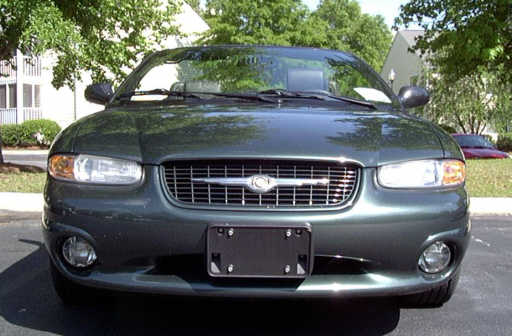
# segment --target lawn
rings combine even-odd
[[[471,197],[512,197],[512,159],[491,159],[487,160],[467,160],[467,181],[466,183],[468,191]]]
[[[467,165],[467,180],[466,184],[471,197],[512,197],[512,159],[497,160],[468,160]],[[46,177],[46,173],[34,173],[0,174],[0,192],[42,192]]]
[[[31,173],[24,172],[20,173],[0,173],[0,192],[18,192],[37,193],[41,193],[43,190],[46,178],[46,173]]]

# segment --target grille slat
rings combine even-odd
[[[359,168],[351,165],[345,165],[335,162],[313,161],[261,160],[191,160],[169,162],[163,163],[165,184],[173,198],[181,202],[197,206],[210,205],[229,205],[237,207],[258,207],[273,208],[277,207],[306,208],[339,206],[351,198],[355,191],[359,176]],[[326,179],[330,182],[326,185],[311,185],[299,187],[277,187],[266,193],[260,194],[240,186],[227,186],[211,184],[192,180],[199,178],[227,178],[248,177],[262,174],[275,178],[320,179]]]

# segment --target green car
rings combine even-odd
[[[321,49],[254,46],[211,46],[158,51],[145,59],[114,92],[108,83],[90,85],[84,94],[89,101],[105,105],[104,110],[79,120],[61,132],[50,147],[42,226],[55,290],[65,303],[83,304],[101,289],[118,291],[189,296],[234,297],[309,298],[394,296],[414,305],[439,306],[450,298],[457,284],[462,260],[468,246],[470,227],[464,158],[457,143],[437,126],[407,113],[407,109],[428,103],[428,91],[418,87],[403,87],[397,96],[368,64],[348,53]]]

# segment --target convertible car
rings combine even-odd
[[[145,59],[114,92],[108,83],[91,84],[84,94],[89,101],[105,105],[104,110],[75,122],[60,133],[51,146],[44,197],[43,230],[54,286],[63,303],[82,304],[102,290],[190,296],[296,298],[365,297],[390,296],[418,306],[439,306],[450,298],[457,284],[470,233],[464,157],[453,138],[435,125],[407,113],[407,109],[428,103],[428,92],[418,87],[403,87],[397,96],[367,63],[348,53],[321,49],[253,46],[211,46],[158,51]]]

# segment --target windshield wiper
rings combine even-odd
[[[313,99],[326,100],[330,99],[333,100],[337,100],[353,104],[362,106],[376,110],[377,108],[374,104],[369,102],[363,101],[357,99],[341,96],[335,96],[325,92],[292,91],[281,89],[270,89],[268,90],[260,91],[259,94],[264,95],[274,95],[285,98],[290,98]]]
[[[276,100],[265,97],[259,94],[248,94],[228,93],[208,92],[190,92],[193,94],[200,95],[198,94],[205,95],[210,95],[227,98],[243,99],[247,100],[258,101],[268,102],[274,104],[278,102]]]
[[[242,99],[256,101],[261,101],[273,103],[278,103],[274,100],[257,94],[246,94],[228,93],[206,92],[192,92],[172,91],[165,89],[157,88],[159,89],[146,90],[130,91],[119,95],[116,99],[122,100],[131,98],[135,96],[160,95],[165,95],[168,97],[179,97],[190,98],[205,99],[200,95],[207,95],[228,98]]]
[[[128,99],[135,96],[161,95],[164,95],[168,97],[175,96],[173,97],[196,98],[201,99],[201,97],[195,94],[190,93],[186,92],[174,91],[166,90],[168,89],[156,88],[158,89],[146,90],[138,90],[126,92],[119,95],[115,100],[121,100]]]

